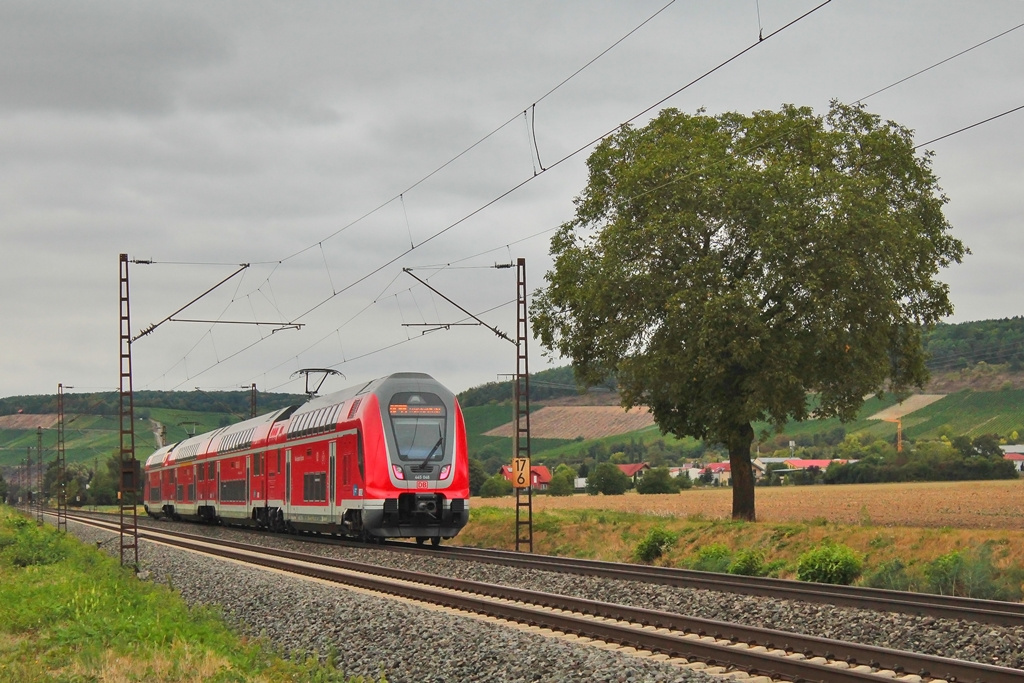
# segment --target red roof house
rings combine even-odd
[[[712,473],[713,479],[721,484],[727,484],[731,479],[731,462],[718,462],[707,465],[702,471]]]
[[[1004,454],[1004,459],[1008,460],[1013,462],[1014,466],[1017,471],[1024,471],[1024,453],[1019,453],[1009,452]]]
[[[545,490],[547,489],[552,477],[550,470],[545,466],[531,466],[531,486],[538,490]],[[503,465],[501,469],[501,473],[504,478],[510,482],[512,481],[512,470],[510,465]]]
[[[645,463],[634,463],[630,464],[617,464],[616,467],[625,474],[632,479],[635,483],[640,476],[640,473],[644,470],[649,470],[650,466]]]
[[[820,459],[787,459],[784,463],[789,469],[801,470],[808,469],[812,467],[816,467],[822,470],[827,469],[829,465],[835,462],[842,464],[846,464],[846,460],[836,459],[838,460]]]

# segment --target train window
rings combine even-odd
[[[252,457],[253,461],[252,466],[252,476],[261,476],[262,453],[255,453]]]
[[[303,488],[304,500],[308,502],[326,502],[327,498],[326,489],[326,484],[327,476],[323,471],[318,473],[309,473],[304,475]]]
[[[405,461],[441,460],[445,451],[446,409],[441,398],[433,393],[395,393],[389,405],[389,414],[399,457]]]

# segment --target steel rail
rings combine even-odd
[[[663,653],[717,663],[725,663],[751,672],[797,680],[845,681],[892,680],[892,676],[875,673],[865,668],[911,673],[951,681],[983,681],[1005,683],[1024,681],[1023,670],[834,640],[693,617],[666,612],[445,577],[219,539],[207,539],[179,531],[140,531],[143,538],[256,564],[458,608]],[[678,635],[678,631],[728,641],[729,645]],[[844,662],[848,669],[807,660],[815,657]],[[582,615],[640,625],[634,626],[595,621]],[[773,649],[803,655],[795,659],[770,653]],[[490,598],[523,604],[493,603]],[[376,577],[399,582],[382,584]],[[743,643],[752,647],[740,649],[733,643]],[[660,631],[643,630],[647,626]]]
[[[430,549],[422,549],[404,543],[388,545],[395,548],[402,546],[404,551],[448,555],[481,562],[563,573],[570,573],[639,582],[803,601],[932,617],[971,620],[989,624],[1013,627],[1024,626],[1024,603],[1020,603],[852,586],[813,583],[764,577],[754,577],[672,568],[540,555],[527,555],[506,551],[452,546]]]
[[[1024,627],[1024,603],[1020,603],[924,593],[898,591],[866,587],[816,583],[764,577],[754,577],[675,568],[633,564],[459,546],[422,547],[401,541],[390,541],[381,546],[373,546],[401,552],[458,558],[504,566],[588,576],[773,598],[799,600],[807,602],[946,619],[961,619],[1008,627]],[[303,540],[314,543],[360,548],[367,547],[365,543],[332,537],[300,536]]]

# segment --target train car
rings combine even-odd
[[[159,449],[145,461],[145,504],[148,514],[178,519],[253,525],[281,531],[303,530],[376,539],[403,537],[435,543],[455,536],[468,520],[469,477],[464,418],[455,396],[428,374],[398,373],[204,434]]]

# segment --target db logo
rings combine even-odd
[[[416,484],[416,488],[419,489],[428,489],[428,482],[426,481],[417,481]]]

